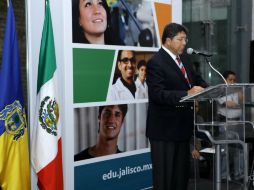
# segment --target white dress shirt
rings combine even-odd
[[[229,119],[240,118],[242,112],[239,106],[232,108],[226,107],[226,101],[232,101],[239,105],[239,94],[237,93],[232,93],[217,100],[219,104],[218,105],[218,111],[217,113],[226,117]]]
[[[136,93],[137,94],[136,99],[147,99],[148,97],[148,87],[145,81],[143,85],[139,78],[137,78],[135,82],[137,90]]]

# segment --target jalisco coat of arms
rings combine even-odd
[[[59,118],[59,107],[55,99],[50,98],[52,97],[46,96],[41,102],[39,112],[39,122],[42,128],[44,129],[50,134],[57,136],[57,125]]]
[[[5,107],[1,112],[0,110],[0,120],[4,120],[4,123],[6,130],[7,133],[12,135],[15,137],[12,139],[17,140],[24,134],[26,126],[26,118],[25,109],[23,108],[22,107],[21,103],[17,100],[16,99],[13,103],[6,106]]]

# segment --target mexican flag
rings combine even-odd
[[[33,133],[31,144],[32,149],[31,154],[32,163],[38,178],[38,187],[42,190],[62,190],[63,188],[62,156],[61,130],[62,128],[61,121],[61,117],[59,114],[59,100],[57,92],[57,72],[55,51],[53,31],[50,10],[49,0],[46,0],[45,18],[44,23],[40,48],[38,72],[37,85],[37,91],[36,110],[35,121],[33,127]]]

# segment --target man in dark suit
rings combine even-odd
[[[165,26],[162,38],[162,48],[148,61],[147,68],[147,80],[149,99],[149,103],[147,121],[147,129],[146,134],[151,144],[151,155],[153,167],[153,185],[155,190],[186,190],[188,185],[190,152],[189,147],[190,147],[189,143],[193,128],[193,103],[181,103],[179,102],[182,97],[202,91],[207,85],[205,81],[200,76],[195,73],[191,64],[181,55],[183,52],[187,42],[187,29],[183,25],[172,23]]]

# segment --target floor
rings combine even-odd
[[[230,181],[222,180],[221,184],[221,188],[215,187],[214,179],[213,168],[212,164],[206,163],[204,163],[199,165],[199,169],[198,174],[199,172],[199,177],[194,180],[195,173],[194,169],[193,171],[190,175],[189,185],[188,190],[245,190],[243,184],[243,178],[237,180],[232,178]],[[252,177],[252,181],[249,181],[247,188],[249,190],[254,190],[254,177]]]
[[[189,186],[188,190],[216,190],[216,188],[212,182],[213,181],[206,179],[202,179],[202,178],[195,184],[193,180],[191,180],[190,179]],[[226,182],[222,182],[221,185],[221,190],[244,190],[243,185],[242,185],[236,181],[234,182],[229,182],[227,187],[227,183]],[[254,190],[253,185],[252,187],[248,187],[248,190]]]
[[[190,179],[189,184],[188,190],[217,190],[214,186],[211,180],[207,179],[204,179],[200,178],[198,182],[195,185],[195,181],[192,179]],[[227,184],[228,183],[225,182],[221,183],[221,189],[219,190],[244,190],[243,186],[239,184],[236,182],[229,182],[227,188]],[[248,190],[254,190],[254,186],[248,186]],[[153,190],[152,188],[148,188],[144,190]]]

